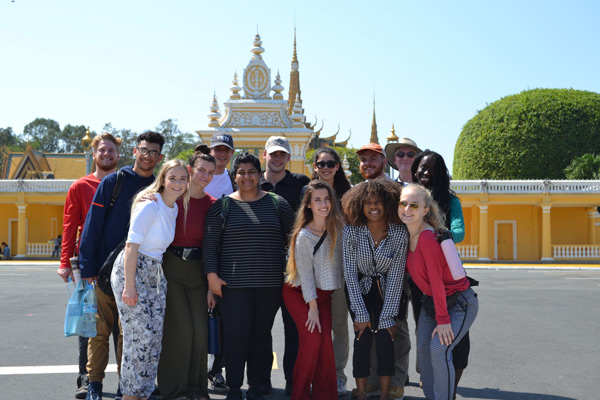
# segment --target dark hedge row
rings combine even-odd
[[[568,89],[534,89],[500,99],[482,110],[464,126],[455,147],[453,167],[453,179],[565,179],[564,169],[570,164],[573,159],[587,153],[598,153],[600,149],[600,94],[591,92]]]

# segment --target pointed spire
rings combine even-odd
[[[254,44],[253,42],[254,46],[250,51],[254,54],[253,59],[260,59],[262,58],[261,54],[265,51],[263,47],[261,47],[262,43],[260,35],[258,33],[258,27],[257,30],[257,34],[255,35]]]
[[[399,138],[396,136],[395,131],[394,124],[392,124],[391,134],[387,137],[387,141],[390,142],[398,142]]]
[[[210,109],[211,113],[207,115],[210,121],[208,126],[211,127],[219,127],[219,119],[221,118],[221,114],[219,112],[219,108],[216,96],[216,93],[214,93],[213,98]]]
[[[370,143],[379,143],[378,139],[377,128],[376,120],[375,107],[375,99],[373,99],[373,118],[372,122],[371,131]]]
[[[284,89],[285,88],[281,85],[282,81],[280,78],[280,74],[278,70],[274,83],[276,84],[272,86],[272,90],[276,93],[272,96],[274,100],[283,100],[283,94],[281,93]]]
[[[230,99],[235,100],[241,99],[241,95],[238,93],[243,89],[238,85],[238,81],[237,72],[236,73],[235,71],[233,80],[232,82],[232,86],[228,89],[230,89],[232,93],[230,97]]]
[[[303,110],[301,101],[299,95],[298,95],[294,104],[293,111],[293,112],[290,117],[292,119],[293,123],[292,127],[297,128],[301,128],[305,127],[304,123],[305,119],[305,117],[303,114]]]
[[[288,101],[288,114],[291,115],[293,111],[294,105],[297,97],[301,101],[301,94],[299,76],[299,65],[297,57],[296,38],[296,29],[294,26],[294,32],[293,55],[291,64],[290,79],[290,83]]]

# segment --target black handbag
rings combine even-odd
[[[109,255],[98,273],[97,280],[97,285],[105,294],[109,296],[114,297],[110,280],[111,275],[115,260],[121,251],[125,248],[126,242],[126,237]]]

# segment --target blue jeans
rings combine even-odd
[[[479,307],[477,295],[470,287],[457,298],[457,302],[449,311],[454,338],[450,346],[442,345],[437,334],[432,340],[431,335],[437,324],[436,320],[428,316],[425,311],[421,309],[418,325],[418,362],[425,395],[427,399],[444,400],[452,400],[454,389],[455,372],[452,360],[452,350],[469,330],[477,315]]]

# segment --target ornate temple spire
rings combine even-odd
[[[283,100],[283,94],[281,93],[284,89],[285,88],[281,85],[282,81],[280,78],[279,70],[276,76],[275,82],[274,80],[275,85],[272,86],[272,90],[275,92],[272,96],[274,100]]]
[[[394,142],[398,142],[399,138],[396,136],[395,131],[394,124],[392,124],[391,134],[387,137],[387,140],[389,143]]]
[[[293,112],[290,117],[292,119],[293,123],[292,127],[297,128],[303,128],[305,127],[304,123],[305,119],[303,112],[302,104],[299,95],[298,95],[294,104],[293,111]]]
[[[230,97],[230,99],[237,100],[241,98],[241,96],[239,93],[242,89],[238,84],[238,79],[237,72],[235,72],[232,84],[229,89],[230,89],[232,93]]]
[[[261,54],[265,51],[263,47],[261,47],[262,43],[260,35],[257,33],[255,36],[254,42],[254,46],[251,50],[251,51],[254,55],[252,59],[260,59],[262,58]]]
[[[212,101],[210,109],[211,113],[207,115],[210,121],[208,126],[211,127],[219,127],[219,119],[221,118],[221,114],[219,112],[219,108],[216,96],[216,92],[213,96],[213,101]]]
[[[288,102],[288,114],[291,115],[295,104],[296,98],[301,102],[301,94],[299,78],[299,65],[297,57],[296,42],[296,29],[294,28],[293,58],[291,63],[290,82]]]
[[[377,128],[375,110],[375,98],[373,101],[373,118],[372,122],[371,131],[370,143],[379,143],[378,139]]]

